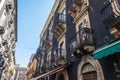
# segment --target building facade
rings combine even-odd
[[[118,0],[56,0],[54,5],[48,18],[40,35],[40,43],[36,53],[36,57],[37,63],[35,74],[33,79],[38,80],[119,80],[120,78],[120,47],[120,1]]]
[[[23,67],[19,65],[16,65],[15,69],[15,73],[14,78],[13,80],[27,80],[26,72],[27,73],[28,72],[28,68],[27,67]]]
[[[13,79],[13,76],[15,72],[15,44],[17,40],[17,0],[0,0],[0,75],[1,77],[2,75],[1,80],[5,80],[6,78],[6,80]]]
[[[26,74],[27,78],[27,80],[29,80],[34,77],[35,72],[37,63],[37,60],[35,54],[32,54],[29,61],[28,68],[29,68]]]

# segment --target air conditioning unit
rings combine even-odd
[[[4,27],[2,26],[0,26],[0,35],[4,33],[5,31],[4,32]]]

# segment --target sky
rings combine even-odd
[[[49,15],[55,1],[56,0],[18,0],[18,21],[17,25],[18,23],[17,34],[17,41],[15,50],[15,54],[16,64],[20,64],[22,66],[26,67],[28,65],[31,54],[35,53],[39,45],[40,39],[40,32],[41,32],[48,17],[48,15]]]

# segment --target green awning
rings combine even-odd
[[[102,47],[98,49],[94,52],[93,53],[93,58],[96,59],[94,60],[99,59],[103,57],[107,57],[105,56],[111,55],[115,53],[120,52],[120,40],[116,40],[118,41],[115,41]]]

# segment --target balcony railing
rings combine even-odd
[[[54,51],[54,61],[52,65],[54,66],[52,67],[56,67],[62,65],[63,65],[67,62],[66,59],[66,55],[65,57],[66,51],[65,49],[58,49]]]
[[[77,54],[82,55],[88,53],[90,53],[94,51],[94,45],[93,41],[92,30],[88,28],[83,28],[81,29],[74,35],[70,41],[71,41],[70,48],[70,52],[71,50],[72,55],[79,55]]]
[[[66,19],[65,21],[66,17],[65,14],[58,14],[54,20],[54,25],[52,26],[54,26],[52,30],[52,32],[57,36],[55,37],[59,37],[61,33],[63,33],[65,30],[65,25]]]
[[[54,20],[54,27],[58,25],[63,24],[66,22],[65,19],[66,18],[65,14],[58,14]]]
[[[50,40],[45,40],[44,39],[43,44],[46,49],[51,49],[52,45],[52,40],[48,39]]]

